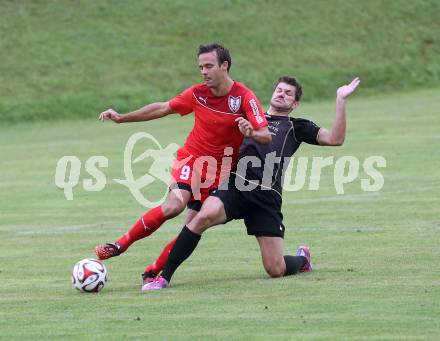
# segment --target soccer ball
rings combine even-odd
[[[72,287],[82,292],[91,292],[95,293],[100,291],[104,286],[107,280],[107,270],[104,264],[100,261],[95,259],[88,258],[80,261],[76,263],[73,269],[71,277],[72,283]]]

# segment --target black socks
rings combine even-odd
[[[284,275],[285,276],[293,275],[297,273],[298,273],[299,269],[307,263],[307,259],[305,257],[301,256],[295,256],[286,255],[284,258],[286,266],[286,271]]]
[[[169,257],[164,269],[161,275],[169,282],[174,273],[180,265],[183,262],[189,257],[197,246],[201,236],[193,232],[186,227],[185,225],[176,240],[176,242],[169,255]]]

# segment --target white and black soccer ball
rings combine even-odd
[[[82,292],[92,293],[96,293],[100,291],[104,286],[107,280],[107,270],[104,264],[100,261],[95,259],[88,258],[79,261],[75,265],[73,269],[71,277],[72,283],[72,287]]]

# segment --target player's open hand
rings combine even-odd
[[[242,117],[239,117],[234,121],[238,122],[238,127],[241,133],[246,137],[250,137],[252,136],[253,128],[250,122]]]
[[[116,123],[120,123],[120,119],[121,115],[112,109],[107,109],[106,111],[102,112],[99,116],[99,120],[103,121],[106,120],[111,120],[115,122]]]
[[[351,83],[347,85],[344,85],[337,89],[337,98],[345,100],[346,99],[354,92],[360,83],[360,81],[359,77],[354,78]]]

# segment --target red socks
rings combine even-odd
[[[121,252],[125,251],[128,247],[136,241],[150,235],[160,227],[166,219],[163,214],[161,206],[159,206],[152,209],[145,214],[131,227],[129,231],[116,241],[121,247]]]
[[[145,272],[150,272],[150,271],[156,274],[159,274],[163,269],[168,259],[170,252],[173,247],[175,243],[177,238],[175,238],[165,246],[161,253],[154,263],[148,266],[145,270]]]

